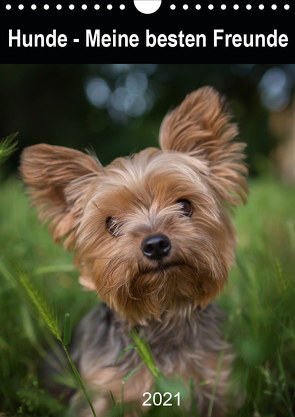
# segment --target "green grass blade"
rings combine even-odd
[[[293,417],[294,415],[292,411],[292,407],[293,405],[291,400],[289,391],[288,386],[285,370],[283,365],[279,348],[277,348],[277,352],[278,366],[281,374],[283,378],[284,382],[286,397],[286,402],[285,404],[288,411],[291,417],[292,416]]]
[[[79,387],[77,383],[77,380],[73,377],[60,374],[54,374],[52,377],[53,380],[59,384],[77,390]]]
[[[37,338],[32,320],[32,317],[29,311],[23,303],[20,307],[21,309],[21,313],[23,328],[26,336],[30,342],[33,346],[36,346],[37,342]]]
[[[119,409],[119,416],[122,417],[123,417],[123,411],[124,393],[124,385],[128,380],[137,370],[141,368],[141,366],[146,362],[142,362],[127,375],[122,381],[121,389],[121,393]]]
[[[143,334],[141,336],[134,330],[130,332],[130,335],[137,347],[138,352],[140,356],[146,364],[148,368],[156,380],[159,380],[162,376],[163,375],[156,366],[150,347],[148,343]]]
[[[194,417],[200,417],[196,406],[194,394],[194,390],[195,386],[194,385],[193,378],[191,378],[190,381],[190,385],[189,389],[190,393],[191,409],[191,413],[192,412]],[[197,385],[199,385],[198,383]]]
[[[96,415],[94,409],[87,391],[85,387],[77,369],[76,368],[76,367],[72,361],[72,360],[65,346],[63,346],[65,352],[67,356],[73,371],[78,382],[90,407],[94,417],[96,417]]]
[[[62,342],[64,347],[68,345],[70,343],[71,337],[71,323],[70,314],[68,313],[66,313],[64,319],[64,331],[63,342]]]
[[[225,350],[222,350],[220,354],[217,369],[216,376],[213,389],[212,392],[208,410],[208,417],[211,417],[214,403],[215,396],[218,382],[222,364],[223,359],[225,352]]]
[[[123,379],[122,383],[125,384],[130,377],[139,369],[140,369],[142,365],[144,365],[145,362],[140,363],[136,368],[135,368]]]
[[[45,297],[43,297],[33,284],[31,280],[24,274],[20,272],[19,277],[20,282],[25,290],[31,301],[39,313],[44,322],[52,333],[54,334],[57,339],[61,341],[61,334],[57,318]]]
[[[17,145],[17,141],[13,143],[14,138],[17,136],[18,132],[10,135],[4,139],[0,142],[0,164],[3,164],[11,155],[16,149]]]
[[[57,318],[52,307],[49,304],[47,300],[40,292],[34,284],[28,277],[25,273],[19,272],[18,278],[14,278],[0,261],[0,271],[5,278],[16,286],[20,286],[25,292],[30,301],[31,305],[35,308],[37,313],[42,319],[49,329],[55,336],[59,340],[61,341],[61,334]]]
[[[48,265],[50,266],[45,266],[37,268],[34,272],[34,275],[42,275],[52,273],[71,272],[76,270],[77,269],[73,266],[75,265]]]
[[[110,394],[114,408],[116,408],[116,402],[113,396],[112,391],[110,391]]]
[[[123,349],[118,356],[113,364],[114,366],[117,363],[119,359],[123,356],[125,352],[129,350],[137,348],[136,347],[136,345],[133,345],[129,346]]]

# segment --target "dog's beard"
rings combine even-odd
[[[199,305],[204,306],[221,291],[227,272],[226,268],[220,263],[217,271],[215,267],[214,273],[208,263],[196,258],[184,260],[180,258],[173,261],[162,263],[155,262],[153,265],[143,264],[120,257],[116,257],[106,262],[104,268],[93,266],[93,277],[96,284],[99,297],[132,323],[146,324],[151,319],[160,319],[162,312],[174,310],[178,312]]]

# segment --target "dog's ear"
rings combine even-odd
[[[52,234],[55,242],[60,242],[65,236],[64,246],[70,250],[74,243],[77,226],[83,212],[89,194],[92,188],[97,182],[99,172],[102,172],[102,167],[96,158],[82,152],[64,147],[47,145],[48,144],[39,144],[24,149],[21,158],[20,172],[23,180],[28,187],[28,191],[34,206],[36,206],[39,213],[39,219],[43,222],[50,221],[49,230]]]
[[[211,87],[203,87],[188,95],[184,100],[181,105],[168,114],[167,114],[162,123],[160,131],[160,145],[163,151],[169,150],[181,152],[204,161],[209,170],[209,179],[216,190],[218,195],[222,200],[226,200],[234,205],[238,205],[241,200],[246,203],[247,187],[245,177],[248,171],[244,162],[245,156],[244,152],[245,144],[231,141],[238,135],[238,129],[236,124],[230,122],[231,116],[226,106],[225,100]]]

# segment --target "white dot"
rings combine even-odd
[[[260,4],[259,7],[260,10],[263,10],[264,9],[264,5],[262,4]]]
[[[108,10],[110,10],[114,7],[110,4],[108,4],[107,7]]]
[[[213,10],[214,7],[213,4],[209,4],[208,7],[209,10]]]
[[[62,8],[62,6],[63,5],[59,4],[55,7],[59,10],[63,9]]]
[[[72,4],[70,4],[69,7],[70,10],[72,10],[76,7]]]
[[[100,6],[100,5],[97,4],[94,6],[95,10],[99,10]]]
[[[9,4],[6,5],[6,10],[10,10],[11,9],[11,5]]]
[[[194,7],[198,10],[202,9],[201,8],[201,6],[202,5],[198,4]]]
[[[47,4],[45,4],[44,7],[45,10],[48,10],[49,9],[49,5]]]
[[[271,6],[272,10],[276,10],[277,8],[277,6],[278,5],[274,4]]]
[[[37,8],[36,4],[32,4],[31,7],[32,10],[36,10]]]
[[[187,10],[188,9],[188,5],[186,4],[184,4],[183,7],[184,10]]]
[[[226,9],[226,5],[224,4],[222,4],[221,7],[222,10],[225,10]]]
[[[23,10],[24,8],[24,6],[25,5],[21,4],[18,6],[19,10]]]
[[[232,7],[236,10],[240,9],[239,8],[239,6],[240,5],[236,4]]]
[[[125,9],[125,5],[123,4],[121,4],[120,7],[121,10],[124,10]]]
[[[290,5],[289,4],[285,4],[284,7],[285,10],[289,10],[290,9]]]
[[[171,4],[170,7],[171,10],[175,10],[176,8],[175,4]]]
[[[87,8],[87,6],[88,5],[84,4],[81,6],[82,10],[86,10]]]
[[[248,4],[247,3],[246,8],[247,10],[251,10],[252,9],[252,5]]]

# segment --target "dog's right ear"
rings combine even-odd
[[[245,156],[244,151],[246,144],[233,141],[238,133],[237,125],[231,122],[231,115],[227,108],[225,100],[211,87],[203,87],[188,95],[181,104],[164,118],[160,131],[160,146],[163,151],[177,151],[190,156],[195,160],[199,159],[206,163],[210,173],[211,184],[222,201],[235,205],[246,202],[248,191],[246,181],[246,177],[248,170],[244,162]]]
[[[36,206],[39,213],[39,219],[43,222],[50,221],[49,231],[52,233],[54,241],[59,243],[65,236],[64,246],[69,249],[73,247],[78,223],[88,200],[87,196],[97,184],[99,174],[103,172],[103,168],[95,157],[69,148],[44,144],[39,144],[24,149],[21,158],[20,172],[22,179],[28,187],[28,191],[34,206]]]

